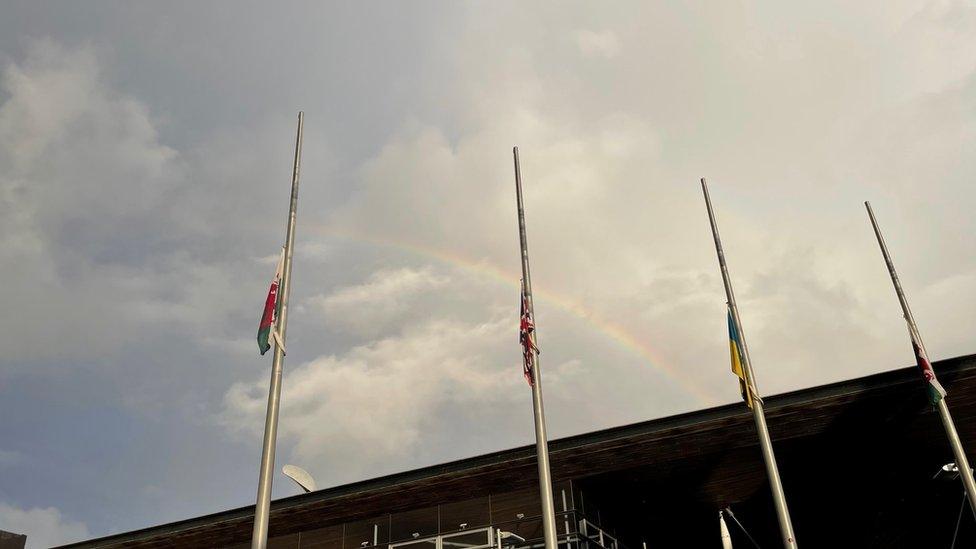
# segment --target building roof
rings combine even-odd
[[[826,489],[832,481],[847,482],[850,469],[862,460],[878,461],[882,456],[890,468],[899,469],[909,460],[920,465],[912,478],[918,480],[951,458],[938,417],[929,406],[915,366],[764,398],[768,423],[788,494],[795,501],[806,490]],[[578,479],[598,490],[604,485],[626,483],[634,493],[629,498],[638,502],[637,490],[660,493],[666,487],[697,507],[716,509],[762,496],[768,490],[751,412],[741,403],[737,403],[563,438],[549,442],[553,479]],[[464,493],[465,497],[536,486],[535,446],[530,445],[275,500],[271,507],[271,533],[284,534],[449,501]],[[74,544],[65,547],[148,547],[209,545],[221,541],[247,541],[251,533],[253,505]],[[936,362],[934,367],[949,394],[948,400],[964,443],[971,448],[976,436],[976,354]],[[804,539],[804,528],[794,519],[798,539]],[[641,505],[654,506],[644,494]]]

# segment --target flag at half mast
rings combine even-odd
[[[279,298],[279,293],[283,272],[285,250],[282,248],[281,253],[275,274],[270,286],[259,327],[257,338],[260,354],[263,356],[271,347],[270,341],[273,340],[281,347],[280,338],[278,337],[277,322],[280,315],[281,305],[281,301]]]
[[[521,301],[520,316],[519,339],[523,349],[523,373],[526,380],[530,386],[534,385],[533,367],[534,363],[534,357],[538,350],[535,343],[535,329],[524,281],[522,281],[521,288]]]
[[[752,398],[752,391],[749,390],[749,383],[743,365],[744,361],[742,353],[741,341],[733,318],[731,308],[728,311],[728,323],[731,364],[731,370],[739,379],[740,390],[743,399],[751,409],[753,407]]]
[[[917,364],[926,383],[926,387],[929,398],[932,405],[936,405],[945,397],[947,393],[938,380],[936,376],[933,368],[921,343],[921,338],[913,327],[909,322],[909,329]]]

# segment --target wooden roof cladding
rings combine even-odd
[[[734,500],[735,495],[754,490],[764,482],[751,412],[741,402],[723,406],[550,441],[552,473],[555,480],[613,477],[616,473],[657,477],[679,474],[699,479],[690,487],[702,500],[723,504]],[[271,535],[280,535],[398,511],[449,502],[457,499],[532,487],[537,483],[534,445],[522,447],[272,501]],[[852,423],[874,425],[879,429],[897,431],[899,437],[922,440],[925,444],[939,444],[933,440],[944,435],[936,417],[926,402],[924,389],[915,366],[765,398],[767,419],[773,440],[779,444],[816,437],[826,432],[843,433]],[[215,514],[66,546],[71,547],[202,547],[246,541],[250,538],[253,505]],[[934,367],[949,393],[948,400],[965,445],[972,448],[976,435],[976,354],[937,362]],[[724,467],[733,460],[736,467]]]

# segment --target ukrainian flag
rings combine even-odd
[[[743,358],[740,338],[730,309],[728,310],[728,326],[730,342],[731,367],[732,371],[739,379],[740,388],[743,398],[749,407],[752,408],[752,398],[751,391],[749,391],[747,379],[743,365]]]

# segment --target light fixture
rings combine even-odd
[[[466,529],[468,523],[460,523],[459,526],[460,529]]]
[[[305,470],[300,467],[294,465],[286,464],[282,469],[282,473],[294,481],[306,493],[314,491],[317,489],[316,484],[312,476]]]
[[[412,535],[413,539],[419,538],[420,534],[417,532],[412,533]]]
[[[520,520],[524,518],[525,517],[524,513],[517,513],[516,516],[516,518]]]
[[[956,463],[951,462],[944,465],[934,474],[933,479],[948,480],[957,480],[960,476],[959,469]]]

